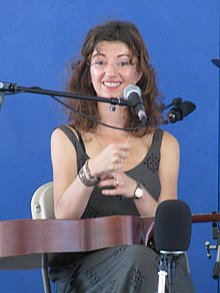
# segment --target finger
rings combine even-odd
[[[117,189],[115,188],[107,188],[109,189],[106,188],[104,189],[102,189],[102,194],[106,196],[114,196],[119,195],[119,193]]]
[[[100,180],[103,180],[112,179],[115,177],[113,175],[109,174],[107,175],[105,174],[100,176]]]
[[[112,187],[116,187],[118,184],[118,179],[113,177],[110,179],[100,180],[99,185],[98,183],[99,187],[104,188],[111,186]]]
[[[120,145],[119,149],[123,152],[128,153],[130,150],[130,144],[125,144],[127,145]]]
[[[122,153],[122,150],[119,154],[120,157],[127,158],[129,156],[129,152],[127,152],[123,151]]]
[[[129,150],[131,146],[131,144],[130,143],[126,141],[126,142],[121,143],[120,145],[121,149],[125,150]]]

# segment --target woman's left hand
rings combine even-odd
[[[135,189],[136,189],[137,183],[134,179],[130,177],[120,170],[119,172],[113,172],[108,175],[105,175],[101,176],[100,181],[98,185],[102,190],[102,194],[106,196],[115,196],[120,195],[124,197],[131,198],[133,198]]]

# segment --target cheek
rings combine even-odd
[[[91,79],[92,83],[98,82],[96,81],[99,79],[100,75],[99,71],[96,70],[92,68],[90,70]]]
[[[137,72],[133,70],[132,70],[128,72],[123,75],[124,79],[129,83],[133,83],[131,84],[135,83],[133,84],[137,83],[138,77],[137,79],[138,75]]]
[[[132,71],[134,72],[130,74],[132,75],[130,75],[133,79],[133,83],[136,84],[140,79],[142,75],[139,71],[138,73],[135,69],[135,71]]]

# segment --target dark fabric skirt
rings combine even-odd
[[[64,266],[53,266],[50,271],[50,278],[56,285],[56,292],[59,293],[156,293],[158,289],[159,256],[155,251],[148,247],[141,245],[125,245],[101,250],[90,253],[68,265]],[[175,275],[173,283],[174,291],[176,293],[193,293],[194,291],[192,281],[189,273],[187,267],[185,256],[183,254],[176,262]],[[166,292],[169,292],[167,284],[166,285]]]

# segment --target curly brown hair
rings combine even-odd
[[[108,21],[101,25],[96,26],[89,31],[84,41],[81,51],[81,57],[76,61],[71,63],[71,74],[67,86],[67,90],[72,93],[94,96],[97,95],[91,82],[90,69],[90,62],[92,54],[99,44],[103,41],[119,41],[125,43],[128,47],[131,53],[131,57],[137,57],[137,70],[143,73],[141,78],[137,84],[141,90],[144,105],[148,119],[147,124],[140,130],[132,132],[135,136],[141,136],[158,126],[161,120],[161,113],[157,102],[158,94],[158,89],[156,83],[155,72],[150,63],[147,50],[143,40],[137,28],[133,23],[124,21]],[[100,118],[96,101],[89,101],[78,99],[68,99],[68,106],[82,112],[98,122]],[[79,130],[85,132],[89,131],[94,132],[96,128],[97,123],[78,114],[70,110],[68,113],[68,119],[69,123]],[[127,122],[126,128],[134,128],[138,126],[140,122],[132,107],[128,107],[128,111],[130,119]]]

